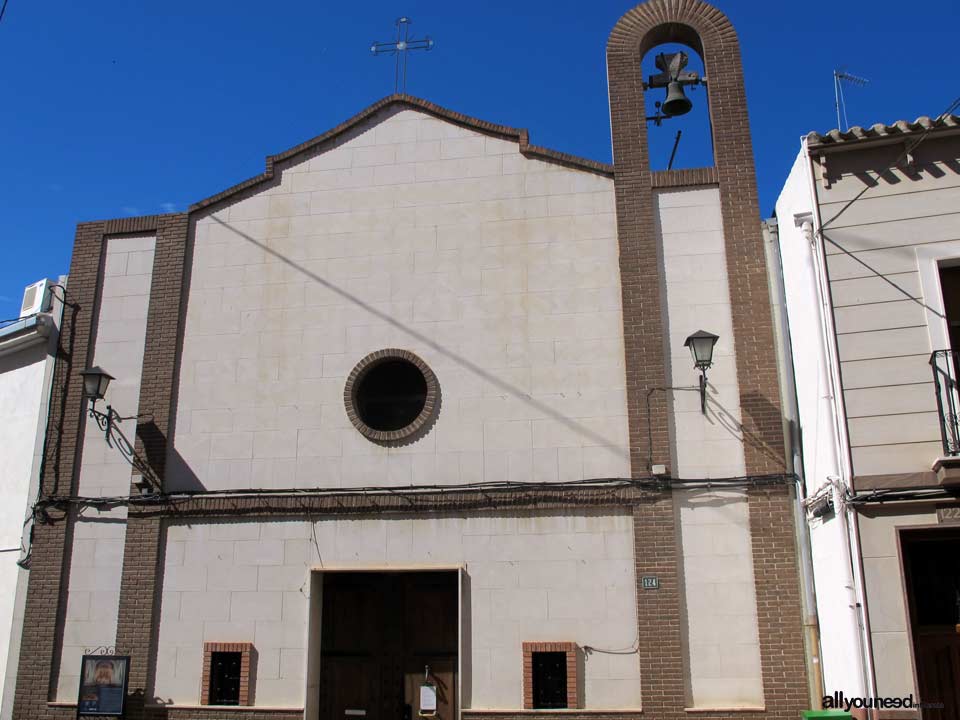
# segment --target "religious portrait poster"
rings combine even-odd
[[[130,656],[83,655],[81,662],[80,684],[77,716],[123,716],[126,697]]]

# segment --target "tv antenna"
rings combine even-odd
[[[833,71],[835,95],[835,107],[837,115],[837,126],[838,130],[843,131],[849,129],[849,123],[847,118],[846,107],[843,92],[843,83],[846,82],[856,86],[862,87],[869,83],[869,80],[849,73],[844,70],[835,70]],[[843,124],[841,124],[841,110],[843,115]]]
[[[394,93],[406,94],[407,56],[409,50],[431,50],[435,42],[428,36],[421,40],[409,38],[409,26],[412,22],[408,17],[400,17],[395,22],[397,30],[396,40],[392,42],[374,42],[370,48],[372,55],[391,54],[396,56],[395,73],[395,84]]]

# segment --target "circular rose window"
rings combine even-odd
[[[419,357],[407,350],[387,349],[372,353],[359,362],[348,377],[344,393],[344,398],[347,415],[358,430],[372,441],[391,445],[404,440],[412,440],[426,432],[438,406],[439,390],[435,375]]]

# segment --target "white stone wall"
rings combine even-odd
[[[67,605],[57,700],[75,702],[78,692],[80,660],[85,650],[115,644],[126,524],[126,507],[103,511],[88,506],[75,524]],[[113,237],[107,240],[104,275],[93,363],[102,367],[114,376],[104,401],[98,403],[98,409],[105,412],[105,405],[112,404],[120,415],[135,415],[138,411],[140,386],[155,237]],[[131,467],[118,450],[106,444],[104,434],[91,419],[85,418],[86,425],[79,479],[79,494],[86,496],[122,496],[130,493]],[[135,432],[135,421],[125,421],[118,427],[132,442]]]
[[[263,706],[302,707],[305,700],[310,570],[365,567],[462,566],[468,578],[470,639],[464,666],[469,678],[465,708],[522,708],[521,642],[542,640],[572,641],[602,650],[627,650],[627,654],[590,653],[586,658],[584,698],[587,709],[640,707],[640,682],[637,655],[628,652],[637,640],[632,520],[628,514],[600,510],[568,515],[521,513],[472,517],[335,519],[310,521],[216,522],[172,524],[168,529],[156,689],[156,702],[198,705],[204,641],[251,641],[258,651],[256,703]]]
[[[719,335],[712,367],[708,372],[707,415],[702,414],[698,391],[674,390],[667,393],[672,410],[673,476],[692,479],[743,476],[745,471],[733,329],[719,191],[715,186],[656,192],[655,199],[657,230],[661,244],[666,312],[667,351],[670,385],[679,388],[697,388],[699,374],[683,341],[692,333],[701,329]],[[685,613],[689,660],[688,689],[692,706],[702,708],[762,706],[763,702],[752,551],[747,502],[743,492],[696,491],[675,494],[681,529],[685,579]]]
[[[629,474],[620,284],[612,180],[521,156],[516,142],[505,142],[409,109],[382,113],[330,149],[282,170],[277,184],[198,219],[180,379],[173,486],[199,488],[442,484],[512,480],[556,481]],[[402,448],[384,448],[365,440],[348,421],[341,396],[348,372],[368,353],[391,346],[415,351],[433,368],[441,385],[442,405],[435,427],[419,441]]]
[[[688,690],[693,708],[757,707],[764,705],[753,560],[747,499],[742,491],[696,491],[674,492],[681,524],[683,561],[685,580],[685,618],[689,663]]]
[[[665,289],[667,306],[666,323],[670,385],[689,388],[698,386],[699,371],[694,369],[691,354],[683,342],[692,333],[701,329],[719,335],[708,377],[707,418],[701,413],[699,392],[675,391],[668,393],[674,413],[674,476],[695,478],[742,476],[745,472],[742,437],[739,426],[740,412],[732,320],[719,192],[715,187],[698,188],[655,192],[657,231],[662,244]]]

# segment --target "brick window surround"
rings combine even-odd
[[[217,652],[241,652],[241,676],[238,706],[251,706],[253,697],[251,675],[255,651],[252,643],[246,642],[225,643],[221,642],[205,642],[202,675],[200,705],[210,705],[209,701],[211,677],[212,655]]]
[[[578,694],[578,677],[577,644],[572,642],[522,642],[523,656],[523,710],[533,710],[533,654],[537,652],[566,652],[567,698],[567,709],[579,709]]]

